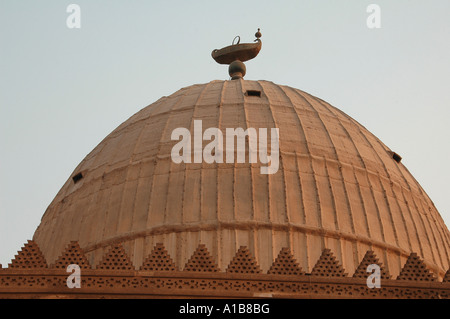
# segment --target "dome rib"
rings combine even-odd
[[[219,165],[215,164],[216,171],[215,174],[215,212],[216,216],[218,224],[222,219],[220,207],[219,186]],[[220,93],[220,96],[218,104],[217,124],[217,128],[222,131],[222,120],[224,104],[224,99],[227,85],[228,81],[223,81]],[[219,265],[223,265],[224,253],[217,248],[218,253],[217,256],[217,261]],[[222,246],[222,240],[221,236],[217,236],[217,246]]]
[[[249,178],[249,184],[248,190],[250,190],[249,198],[251,199],[249,207],[250,217],[249,215],[251,221],[255,221],[255,201],[254,197],[256,193],[255,190],[255,184],[254,180],[255,172],[254,166],[251,164],[246,168],[242,168],[248,170]],[[249,239],[248,248],[252,251],[255,258],[259,259],[257,246],[258,238],[253,230],[249,235]],[[250,119],[249,120],[248,109],[249,105],[246,101],[245,95],[242,95],[242,104],[244,117],[245,127],[241,127],[246,131],[250,127],[249,123]],[[236,166],[234,166],[234,194],[236,194]],[[239,81],[240,92],[244,93],[245,92],[243,84],[243,81]],[[236,235],[235,244],[235,250],[238,250],[239,239]],[[267,254],[272,255],[271,251]],[[270,206],[270,199],[269,204]],[[269,210],[270,213],[270,207]]]
[[[350,220],[350,223],[347,223],[347,228],[349,228],[354,235],[354,224],[352,211],[349,209],[341,213],[338,209],[337,201],[335,197],[337,191],[333,189],[333,184],[330,175],[330,170],[329,159],[323,156],[324,170],[326,173],[326,177],[328,185],[325,189],[329,188],[331,192],[330,196],[334,210],[334,227],[337,232],[344,231],[345,227],[340,222],[340,218]],[[298,97],[314,112],[326,134],[325,134],[333,152],[330,153],[334,156],[330,159],[336,162],[340,162],[340,157],[334,144],[333,139],[324,120],[321,115],[318,109],[314,107],[313,103],[310,102],[306,96],[299,91],[291,89],[296,95]],[[341,260],[345,263],[345,259],[343,253],[345,243],[339,240],[339,246],[335,250]],[[323,202],[320,199],[319,185],[316,179],[316,188],[318,193],[319,203]],[[346,196],[347,192],[344,185],[344,195],[347,203],[349,206],[349,200]],[[343,176],[341,168],[337,168],[342,180]],[[315,160],[312,160],[311,163],[313,171],[314,172],[313,164]],[[321,205],[319,208],[321,212],[324,210]],[[345,218],[346,214],[350,218]],[[326,244],[321,248],[325,248]],[[351,265],[349,268],[352,269]]]
[[[310,207],[308,207],[309,214],[307,212],[307,208],[305,203],[307,199],[307,192],[314,194],[309,196],[315,198],[319,198],[318,188],[316,176],[313,172],[312,161],[308,157],[307,162],[308,169],[311,173],[312,177],[312,182],[314,186],[310,188],[306,187],[304,174],[301,172],[304,171],[304,167],[300,167],[299,162],[299,154],[295,151],[296,160],[295,161],[301,197],[301,203],[303,216],[302,220],[303,224],[309,224],[312,215],[317,217],[316,225],[321,227],[322,223],[320,213],[320,204],[319,200],[315,201],[315,205],[316,213],[310,211]],[[283,88],[282,85],[281,87],[294,111],[294,118],[298,124],[298,132],[301,134],[300,141],[304,142],[304,146],[305,150],[302,150],[300,156],[304,154],[311,154],[308,140],[304,124],[300,116],[298,109],[292,99]],[[304,261],[302,266],[306,269],[312,269],[317,258],[319,258],[319,253],[311,254],[310,249],[298,249],[293,252],[300,250],[304,251],[303,256],[298,255],[300,263],[303,259]],[[326,247],[323,238],[320,242],[320,248]],[[304,235],[304,240],[306,243],[307,237],[306,232]],[[294,242],[292,247],[297,248],[295,244]],[[306,162],[302,160],[303,164]],[[297,92],[295,92],[298,97]]]
[[[280,135],[279,152],[279,168],[283,174],[270,175],[266,175],[268,191],[268,199],[269,221],[273,223],[279,223],[278,219],[283,219],[283,221],[289,223],[288,210],[288,204],[286,190],[285,165],[283,158],[281,143],[282,139]],[[267,127],[281,127],[275,116],[273,108],[275,105],[271,100],[272,92],[269,93],[264,81],[261,81],[256,83],[261,90],[263,98],[267,100],[267,108],[265,105],[266,112],[271,119]],[[271,248],[269,253],[271,262],[276,256],[276,254],[282,247],[287,245],[292,246],[290,235],[290,233],[276,241],[272,233]],[[284,200],[282,203],[284,207],[279,207],[280,201],[276,200],[281,192]],[[268,262],[264,263],[260,261],[261,266],[265,268],[270,267],[270,263]],[[269,149],[269,135],[267,135],[267,149]],[[255,257],[258,257],[257,249],[255,249]],[[282,182],[277,182],[276,178],[282,179]],[[279,218],[274,217],[278,215]]]
[[[395,241],[398,246],[402,246],[402,242],[398,239],[398,232],[397,227],[399,226],[395,223],[392,211],[393,209],[388,199],[389,198],[385,187],[382,180],[383,177],[376,173],[376,179],[383,193],[384,200],[382,199],[380,204],[385,203],[385,209],[382,211],[387,211],[388,215],[389,221],[387,225],[392,225],[392,231]],[[370,141],[365,134],[363,134],[360,128],[360,125],[356,123],[357,125],[353,124],[358,130],[364,138],[367,144],[371,146],[372,152],[379,161],[384,172],[389,179],[392,179],[389,172],[379,153],[373,150],[373,145]],[[356,144],[349,134],[347,129],[342,121],[338,118],[339,122],[353,144],[363,165],[368,172],[369,170],[365,162],[363,157]],[[383,218],[381,218],[381,210],[377,204],[379,220],[380,220],[380,226],[382,227],[384,240],[386,240],[384,228],[385,230],[386,225],[382,222]],[[332,113],[336,115],[335,108],[327,105],[322,101],[316,97],[316,101],[322,105],[326,108]],[[374,191],[374,182],[369,179],[369,182],[374,202],[377,203]],[[408,236],[409,250],[411,247],[409,237],[409,233]]]
[[[394,235],[396,238],[397,244],[400,245],[400,243],[398,239],[397,232],[398,223],[395,223],[393,218],[392,209],[388,200],[386,188],[384,187],[380,176],[378,176],[379,181],[383,189],[384,195],[385,200],[387,205],[389,206],[387,211],[389,212],[390,218],[390,223],[393,227]],[[389,179],[393,179],[390,174],[386,167],[385,163],[383,159],[378,152],[375,151],[375,145],[371,142],[371,138],[368,137],[366,132],[361,131],[361,129],[357,126],[361,134],[365,139],[369,145],[371,145],[373,152],[376,156],[384,169],[385,173]],[[376,142],[377,142],[377,146],[380,146],[382,150],[386,149],[380,145],[380,141],[375,138]],[[435,244],[437,244],[434,231],[433,230],[432,236],[435,241]],[[399,170],[406,182],[406,178],[405,178],[403,173],[399,168]],[[422,193],[422,190],[419,185],[418,188]],[[426,224],[422,225],[426,228]],[[432,254],[435,253],[431,250]],[[430,241],[429,237],[427,241]],[[437,256],[433,256],[434,259]],[[423,219],[421,218],[421,219],[423,223]],[[430,247],[432,246],[430,242]],[[415,181],[417,186],[417,182]]]
[[[344,182],[345,176],[342,165],[337,165],[337,169],[342,189],[342,195],[338,193],[339,188],[335,186],[333,193],[336,202],[338,203],[340,198],[345,198],[345,207],[340,208],[336,207],[337,218],[342,220],[342,225],[344,220],[346,219],[352,234],[357,234],[355,222],[355,212],[352,206],[349,194],[350,194],[347,183]],[[339,124],[338,126],[343,134],[347,137],[353,150],[357,153],[356,157],[361,166],[364,165],[361,155],[349,133],[343,124],[340,118],[333,112],[333,108],[321,103],[321,100],[313,97],[316,102],[320,103],[322,107],[328,111],[327,118],[328,122],[331,119],[330,114],[335,117],[335,121]],[[337,147],[334,148],[338,161],[344,161],[345,156],[339,152]],[[356,252],[354,256],[354,266],[358,260],[358,256],[360,253],[360,249],[358,249],[358,245],[354,245]],[[367,225],[367,215],[364,213],[365,229],[369,235],[370,231]],[[352,176],[356,179],[354,172],[354,163],[350,163],[353,172]],[[359,198],[362,205],[364,205],[360,191],[358,192]],[[335,140],[330,133],[329,138],[335,146]],[[328,130],[329,125],[325,125],[325,121],[322,120],[324,128]],[[331,165],[327,165],[328,170]],[[320,111],[316,110],[318,115]],[[342,256],[338,256],[341,258],[345,260]],[[306,99],[302,94],[302,98]],[[334,173],[335,177],[338,174]]]
[[[289,102],[290,108],[287,109],[292,109],[291,114],[296,115],[292,117],[297,124],[298,129],[295,131],[299,132],[299,139],[302,141],[306,141],[305,133],[301,122],[299,117],[295,106],[292,100],[288,95],[285,90],[284,86],[279,86],[281,91]],[[301,222],[305,223],[306,221],[305,208],[303,200],[304,200],[301,181],[299,173],[298,159],[295,160],[295,165],[296,179],[298,182],[299,193],[300,193],[302,197],[300,202],[301,212]],[[303,153],[309,153],[309,149],[307,143],[304,143],[306,151]],[[294,150],[294,155],[296,159],[298,155],[297,150]],[[285,191],[287,188],[285,182]],[[287,168],[283,167],[285,170]],[[293,220],[291,218],[289,221]]]
[[[340,163],[342,160],[330,131],[330,129],[325,118],[328,118],[329,115],[322,112],[310,101],[311,97],[312,101],[316,102],[314,98],[300,91],[295,90],[296,94],[302,98],[315,113],[324,131],[328,141],[331,146],[330,151],[333,157],[330,159],[323,155],[324,169],[327,175],[326,177],[330,192],[329,193],[333,203],[335,226],[336,231],[345,231],[343,225],[350,226],[350,229],[354,229],[353,224],[353,216],[350,215],[350,223],[348,223],[348,218],[346,223],[340,223],[340,219],[344,219],[348,215],[350,211],[344,211],[338,210],[336,195],[337,191],[333,186],[330,175],[330,163]],[[346,258],[344,258],[343,253],[345,249],[345,241],[339,240],[339,247],[335,248],[335,252],[346,267]],[[341,179],[344,178],[340,169],[338,169]],[[349,264],[348,268],[353,270],[353,266]],[[329,112],[327,108],[324,109]]]
[[[382,144],[380,140],[372,135],[368,136],[367,132],[360,129],[360,125],[357,125],[358,129],[361,134],[371,146],[379,160],[383,167],[387,177],[392,181],[392,177],[388,170],[384,159],[385,157],[380,156],[380,152],[375,151],[378,146],[382,151],[387,152],[386,147]],[[397,232],[398,223],[395,222],[393,217],[391,205],[387,199],[388,198],[387,191],[383,184],[380,175],[379,179],[385,195],[386,202],[389,207],[388,212],[389,210],[391,222],[393,226],[394,234],[396,236],[397,244],[401,246],[401,241],[398,240]],[[428,221],[431,232],[432,236],[435,242],[433,246],[430,241],[430,238],[428,238],[428,242],[430,243],[430,247],[436,247],[436,245],[439,245],[436,239],[436,231],[440,235],[442,230],[433,230],[433,225]],[[403,169],[407,168],[400,169],[400,165],[394,165],[401,175],[407,186],[409,186],[409,190],[412,191],[410,184],[407,180],[403,171]],[[425,197],[427,197],[423,190],[415,179],[412,179],[419,192]],[[407,232],[409,244],[411,249],[410,237],[409,232]],[[444,261],[439,251],[438,250],[439,257],[442,263]],[[423,250],[420,239],[419,241],[421,248],[421,254],[423,254]],[[422,216],[421,219],[424,228],[426,228]],[[316,98],[321,104],[324,104],[320,99]],[[436,258],[432,249],[431,252],[433,254],[433,258]],[[400,214],[402,218],[403,223],[405,223],[403,216]],[[376,146],[374,144],[371,140],[375,140]],[[397,200],[397,206],[398,204],[398,198]],[[333,107],[328,107],[331,109]],[[416,206],[417,210],[419,208]]]
[[[389,180],[392,180],[392,176],[386,166],[386,164],[382,157],[380,156],[378,152],[375,151],[375,153],[379,159],[386,174]],[[360,133],[372,147],[374,149],[376,149],[374,145],[366,135],[365,132],[362,131],[359,126],[357,126],[359,130]],[[379,140],[375,138],[376,142],[376,146],[379,147],[383,151],[385,151],[384,147],[381,145]],[[407,186],[409,184],[408,183],[405,177],[400,169],[395,165],[401,175]],[[411,237],[407,228],[405,227],[406,232],[410,246],[411,249],[411,243]],[[421,244],[420,245],[420,250],[422,254],[423,252],[423,248]],[[391,213],[391,219],[394,226],[395,226],[395,224]],[[405,221],[403,214],[400,214],[402,217],[404,223]],[[398,240],[398,236],[397,239],[398,244],[402,244]],[[412,191],[411,187],[409,191]],[[420,241],[418,238],[418,242],[420,243]],[[380,182],[383,183],[381,182],[381,178],[380,177]],[[387,194],[384,195],[387,196]]]
[[[371,195],[371,199],[375,205],[376,210],[377,214],[377,221],[379,221],[380,230],[383,241],[386,241],[386,233],[385,226],[382,221],[383,221],[382,214],[382,210],[380,207],[381,203],[377,199],[374,188],[373,181],[371,181],[369,174],[365,174],[364,179],[366,179]],[[369,172],[370,170],[360,150],[355,142],[352,137],[348,135],[350,141],[354,146],[358,157],[361,161],[362,166],[365,170],[365,171]],[[313,97],[313,100],[318,103],[324,108],[328,110],[332,114],[336,114],[331,111],[331,107],[327,107],[318,99]],[[338,117],[336,117],[344,130],[348,134],[348,130],[342,123]],[[380,178],[378,172],[374,172],[374,174],[379,180]],[[371,150],[374,155],[379,158],[377,153]],[[396,243],[398,246],[398,240],[396,236],[395,237]],[[339,157],[338,151],[339,150],[335,149],[338,157]],[[389,204],[387,202],[388,210],[390,212]],[[366,139],[367,144],[371,145],[367,139]],[[330,130],[325,126],[326,131]],[[368,225],[373,224],[374,223],[368,223]],[[377,232],[372,230],[371,232]],[[393,234],[395,235],[395,229]]]
[[[361,161],[362,166],[367,173],[360,177],[364,179],[367,184],[367,186],[370,190],[370,196],[365,199],[373,202],[375,206],[376,218],[366,224],[371,226],[370,233],[381,233],[381,241],[387,241],[387,236],[394,237],[397,245],[399,244],[392,218],[391,209],[387,200],[385,190],[382,185],[381,178],[378,171],[373,171],[373,176],[371,179],[370,168],[366,162],[365,158],[362,154],[360,149],[352,137],[348,134],[348,130],[342,122],[339,117],[336,117],[341,127],[347,134],[356,151],[358,157]],[[310,97],[315,103],[320,105],[324,109],[328,111],[332,115],[337,115],[332,111],[332,106],[327,106],[319,99],[314,97]],[[329,134],[332,130],[321,117],[317,109],[318,117],[321,118],[325,129]],[[342,162],[339,149],[338,148],[334,148],[338,160]],[[380,159],[379,155],[370,148],[370,151],[374,157]],[[363,135],[366,145],[371,145],[367,138]],[[334,146],[335,142],[330,133],[329,136]],[[384,196],[378,195],[377,191],[382,192]],[[357,129],[361,132],[360,127],[356,125]],[[311,106],[314,107],[314,103],[310,102]],[[387,219],[388,219],[388,222],[382,222]],[[380,227],[373,227],[378,224]],[[392,226],[392,229],[391,229],[387,226]],[[366,213],[366,219],[368,216]]]

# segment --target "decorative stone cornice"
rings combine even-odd
[[[371,263],[378,264],[378,260],[373,251],[368,251],[352,277],[347,276],[343,268],[338,262],[330,249],[324,249],[321,256],[310,273],[306,273],[299,267],[288,248],[283,248],[267,273],[263,273],[248,248],[242,245],[225,271],[220,270],[204,244],[200,244],[182,270],[176,269],[172,259],[162,244],[156,244],[152,252],[146,259],[140,269],[136,270],[122,246],[118,244],[108,250],[103,259],[94,269],[89,265],[83,251],[77,242],[71,242],[55,263],[48,268],[36,242],[28,241],[12,262],[8,268],[0,268],[0,298],[107,298],[130,297],[148,298],[165,297],[208,297],[225,298],[229,297],[248,298],[270,297],[279,298],[450,298],[450,284],[447,273],[442,282],[438,282],[436,277],[426,267],[420,258],[414,253],[408,258],[399,276],[392,280],[380,264],[381,282],[380,288],[368,288],[367,283],[367,276],[362,269]],[[76,263],[80,266],[81,288],[68,288],[67,279],[70,275],[66,270],[67,265]]]

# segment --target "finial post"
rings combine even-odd
[[[229,66],[229,74],[232,80],[239,79],[244,77],[246,73],[246,67],[244,63],[238,60],[234,60]]]

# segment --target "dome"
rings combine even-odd
[[[178,267],[182,268],[200,244],[204,244],[223,272],[241,245],[248,247],[263,271],[267,271],[282,248],[287,247],[304,270],[310,271],[324,249],[331,249],[347,273],[353,273],[368,250],[374,251],[391,275],[397,276],[409,255],[414,252],[422,257],[426,265],[441,277],[449,267],[450,253],[450,233],[432,202],[419,184],[400,161],[400,157],[351,117],[324,101],[300,90],[266,81],[238,80],[218,81],[186,87],[142,109],[110,133],[77,167],[47,209],[33,237],[49,263],[54,262],[70,241],[78,241],[92,265],[98,264],[103,255],[114,245],[120,243],[136,267],[140,266],[156,244],[162,243]],[[178,141],[172,139],[172,132],[178,128],[187,128],[193,137],[195,120],[202,120],[202,129],[216,128],[225,133],[226,128],[279,128],[279,167],[274,174],[261,174],[261,162],[225,163],[175,163],[171,157],[172,148]],[[203,148],[210,142],[203,140]]]

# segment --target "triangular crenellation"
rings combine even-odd
[[[444,276],[443,281],[444,282],[450,282],[450,267]]]
[[[396,280],[405,280],[426,281],[436,281],[436,277],[434,275],[426,266],[422,259],[415,253],[411,253],[408,258],[399,275]]]
[[[97,267],[97,269],[110,270],[134,270],[134,267],[131,262],[125,251],[120,243],[119,244],[111,248],[104,256],[100,263]]]
[[[151,253],[146,259],[140,269],[140,270],[155,271],[176,271],[176,267],[172,259],[162,243],[157,243]]]
[[[292,255],[288,248],[282,248],[272,265],[267,274],[293,275],[301,275],[305,274],[305,273],[298,264]]]
[[[390,279],[390,276],[386,269],[385,269],[379,261],[375,254],[372,250],[368,250],[364,256],[358,267],[353,275],[354,278],[362,278],[367,279],[371,274],[371,272],[367,272],[368,266],[372,264],[376,264],[380,267],[380,271],[381,279]]]
[[[184,267],[184,271],[208,272],[218,272],[219,270],[217,265],[204,244],[199,244],[199,245],[193,254]]]
[[[316,263],[312,270],[311,275],[316,276],[339,277],[345,277],[347,276],[342,266],[338,262],[333,254],[330,249],[324,249],[319,259]]]
[[[11,262],[9,265],[9,268],[20,268],[24,269],[37,268],[46,268],[48,267],[45,259],[37,243],[32,240],[28,240],[26,244],[22,248]]]
[[[72,264],[76,264],[82,269],[92,269],[85,255],[78,242],[72,240],[69,245],[68,245],[63,253],[56,261],[51,267],[52,268],[62,269],[66,269],[68,265]]]
[[[226,271],[229,273],[261,273],[261,270],[254,257],[250,252],[246,246],[241,246],[232,260],[228,266]]]

